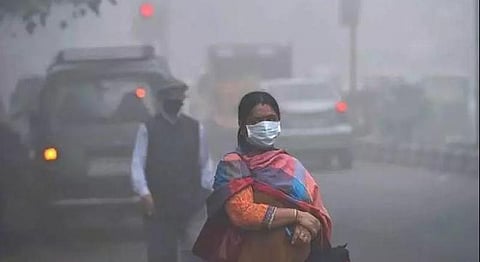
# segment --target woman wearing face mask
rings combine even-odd
[[[259,261],[294,262],[307,261],[313,247],[320,249],[330,247],[331,230],[332,226],[330,217],[323,203],[318,186],[310,174],[297,159],[280,149],[274,147],[275,139],[280,135],[280,112],[277,102],[270,94],[263,92],[253,92],[243,96],[238,109],[238,147],[236,151],[225,155],[218,165],[215,176],[214,191],[207,201],[209,217],[194,247],[194,253],[207,261],[247,261],[252,262]]]

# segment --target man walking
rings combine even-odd
[[[132,182],[134,191],[140,196],[144,212],[147,237],[147,253],[149,262],[170,261],[174,262],[178,260],[178,240],[184,240],[187,233],[187,248],[190,252],[195,236],[190,232],[185,232],[189,227],[190,220],[194,217],[201,223],[194,231],[199,231],[204,218],[204,202],[212,186],[213,174],[209,165],[210,163],[202,128],[197,121],[181,113],[187,87],[183,82],[173,79],[156,91],[157,114],[139,127],[132,159]],[[189,252],[186,256],[181,258],[183,262],[199,261]]]

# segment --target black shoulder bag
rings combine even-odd
[[[348,244],[343,244],[345,245],[342,245],[322,250],[318,245],[312,245],[311,252],[306,262],[350,262],[350,258],[348,249],[346,248]]]

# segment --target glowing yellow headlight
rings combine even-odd
[[[43,153],[44,159],[44,160],[49,161],[54,161],[58,159],[58,152],[56,148],[52,147],[48,148],[46,148]]]

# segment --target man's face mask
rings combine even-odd
[[[273,146],[277,137],[279,136],[281,130],[279,121],[262,121],[258,123],[253,125],[246,125],[247,135],[247,141],[253,145],[263,148],[268,148]]]
[[[163,107],[166,113],[170,115],[175,116],[179,113],[183,105],[183,100],[177,99],[166,99],[163,103]]]

